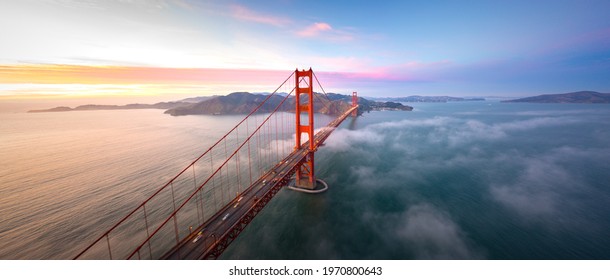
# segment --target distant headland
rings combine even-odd
[[[610,93],[601,93],[593,91],[577,91],[579,92],[574,92],[559,94],[548,94],[510,100],[506,100],[501,102],[511,102],[534,103],[610,103]]]
[[[382,101],[405,102],[413,103],[416,102],[427,102],[425,103],[434,102],[439,102],[443,103],[450,102],[475,101],[485,101],[485,98],[474,97],[470,98],[459,97],[443,96],[426,96],[412,95],[414,96],[400,97],[395,97],[375,98],[375,100]]]
[[[165,113],[173,116],[190,115],[216,115],[239,114],[247,114],[254,110],[269,95],[265,94],[257,94],[246,92],[235,92],[225,96],[198,97],[185,99],[172,102],[164,102],[153,104],[104,105],[83,105],[72,108],[64,106],[41,110],[30,110],[29,113],[78,111],[97,110],[154,109],[165,109]],[[325,96],[315,92],[314,103],[314,107],[318,113],[333,115],[338,115],[347,110],[351,105],[351,96],[333,93],[329,93]],[[358,101],[360,108],[360,112],[380,110],[412,111],[413,107],[390,101],[386,102],[373,101],[360,97]],[[278,94],[271,97],[257,112],[266,113],[273,111],[281,103],[286,95]],[[295,97],[290,97],[281,105],[280,110],[290,112],[295,110]]]
[[[73,108],[65,106],[62,106],[49,109],[35,110],[29,110],[28,113],[54,112],[82,111],[101,110],[115,110],[138,109],[168,109],[189,104],[188,102],[180,101],[174,102],[163,102],[152,104],[138,104],[116,105],[96,105],[92,104],[86,105],[81,105]]]

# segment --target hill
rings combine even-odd
[[[203,114],[208,115],[241,114],[247,114],[253,111],[269,95],[265,94],[256,94],[245,92],[235,92],[225,96],[195,97],[172,102],[163,102],[152,104],[103,105],[81,105],[73,108],[64,106],[40,110],[30,110],[29,113],[104,110],[149,109],[162,109],[166,110],[164,113],[174,116]],[[345,111],[351,107],[351,96],[332,93],[328,93],[326,98],[317,93],[314,99],[314,107],[317,113],[334,115],[338,115]],[[376,110],[395,110],[412,111],[412,107],[393,102],[381,102],[371,101],[364,98],[359,98],[360,112]],[[260,113],[267,113],[271,112],[281,103],[286,95],[276,94],[269,99],[258,111]],[[295,112],[295,99],[292,95],[280,107],[279,111]],[[301,102],[307,102],[307,97],[303,97],[306,98]]]
[[[207,115],[242,114],[247,114],[254,110],[269,95],[259,94],[254,94],[246,92],[235,92],[225,96],[217,96],[201,102],[175,107],[164,112],[173,116],[190,115],[196,115],[200,114]],[[338,115],[345,111],[351,107],[351,96],[331,93],[327,94],[329,104],[326,98],[315,92],[314,105],[315,111],[319,113],[334,115]],[[292,96],[287,99],[280,105],[285,96],[280,95],[273,95],[259,110],[260,113],[268,113],[273,111],[276,107],[280,106],[279,111],[295,112],[296,99]],[[387,102],[376,102],[367,100],[363,98],[359,98],[360,112],[375,110],[398,110],[411,111],[412,107],[406,106],[399,103]],[[301,102],[307,102],[307,97]]]
[[[523,98],[503,101],[501,102],[516,102],[539,103],[610,103],[610,93],[601,93],[593,91],[578,91],[580,92],[575,92],[559,94],[549,94]]]
[[[35,110],[29,110],[28,113],[56,112],[79,111],[102,110],[116,110],[139,109],[168,109],[189,104],[189,102],[184,102],[178,101],[176,102],[163,102],[152,104],[138,104],[116,105],[97,105],[91,104],[85,105],[81,105],[73,108],[64,106],[57,107],[49,109]]]

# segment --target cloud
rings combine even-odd
[[[518,175],[512,180],[503,181],[497,180],[490,183],[490,190],[491,197],[502,205],[518,214],[528,222],[537,221],[549,224],[559,223],[566,224],[581,224],[586,222],[577,214],[581,206],[581,202],[586,200],[581,196],[584,194],[596,196],[597,190],[591,188],[584,173],[578,169],[574,170],[570,167],[576,163],[577,166],[584,161],[594,168],[601,162],[606,162],[610,154],[610,149],[600,149],[596,148],[586,149],[565,146],[548,151],[540,155],[532,156],[516,153],[493,159],[495,165],[504,166]],[[580,199],[570,199],[575,197],[580,197]]]
[[[419,204],[410,207],[408,211],[401,217],[403,223],[399,226],[397,234],[413,248],[417,259],[481,259],[483,255],[470,247],[468,239],[457,224],[445,213],[440,211],[429,204]]]
[[[303,37],[311,37],[318,36],[321,32],[332,30],[332,28],[329,24],[322,22],[318,22],[313,24],[312,24],[305,28],[297,32],[297,35]]]
[[[88,1],[66,0],[44,0],[41,2],[45,2],[51,4],[73,9],[88,8],[96,9],[100,10],[104,10],[107,8],[103,5],[108,5],[101,2]]]
[[[572,110],[565,108],[562,110],[550,110],[528,111],[523,111],[515,113],[503,113],[506,115],[511,114],[509,115],[528,116],[548,116],[563,115],[561,116],[570,115],[578,115],[587,114],[591,113],[591,110]]]
[[[380,237],[371,240],[371,245],[380,248],[385,248],[384,256],[395,254],[403,258],[414,259],[485,259],[485,253],[475,244],[452,218],[445,212],[426,202],[420,202],[408,206],[405,210],[395,213],[382,211],[368,207],[362,214],[362,222],[375,230]]]
[[[238,5],[231,5],[230,10],[231,8],[231,15],[235,18],[241,20],[270,25],[278,27],[283,27],[291,23],[291,20],[281,17],[274,16],[267,14],[262,14],[254,11],[244,6]]]
[[[374,125],[371,128],[376,130],[388,128],[395,129],[403,129],[426,128],[432,129],[428,139],[431,142],[445,142],[452,146],[457,146],[475,141],[482,140],[490,141],[504,139],[514,132],[531,130],[543,127],[558,126],[578,122],[578,119],[567,117],[546,117],[515,121],[491,124],[487,124],[481,121],[474,119],[464,119],[449,117],[434,117],[429,119],[416,120],[408,119],[395,122],[387,122]]]
[[[554,127],[582,122],[584,120],[574,117],[538,117],[522,120],[495,123],[489,124],[477,119],[471,119],[469,114],[466,118],[444,117],[435,117],[420,119],[407,119],[373,124],[357,130],[337,129],[331,136],[331,140],[326,142],[326,148],[333,152],[342,152],[349,151],[363,157],[373,159],[377,157],[376,149],[381,148],[390,149],[397,153],[391,154],[396,157],[402,155],[406,157],[421,155],[422,151],[430,151],[430,149],[437,149],[451,151],[469,149],[480,152],[473,144],[478,145],[485,143],[503,142],[510,141],[516,134],[543,128]],[[422,148],[420,143],[428,144]]]
[[[548,217],[562,213],[570,207],[564,200],[566,194],[583,192],[586,184],[581,183],[587,179],[572,170],[570,166],[579,162],[605,162],[604,157],[610,157],[610,151],[602,149],[585,150],[574,147],[566,146],[548,151],[530,152],[524,154],[514,142],[525,137],[523,132],[536,131],[543,128],[560,127],[571,124],[582,123],[583,119],[575,116],[563,117],[532,117],[522,120],[488,123],[483,122],[484,118],[476,119],[466,116],[462,118],[448,117],[435,117],[420,119],[408,119],[372,124],[358,130],[337,129],[329,139],[325,148],[332,153],[340,153],[348,151],[353,155],[348,175],[364,189],[377,191],[384,186],[400,186],[407,189],[415,185],[429,185],[440,174],[460,172],[465,168],[476,170],[478,184],[484,184],[493,200],[520,215],[537,218]],[[497,142],[508,144],[510,149],[492,149]],[[457,184],[461,182],[448,182]],[[459,178],[465,180],[470,178]]]
[[[519,213],[524,217],[550,217],[555,216],[559,212],[561,205],[558,204],[561,193],[565,188],[571,185],[577,185],[576,180],[564,169],[552,162],[534,158],[520,158],[524,166],[518,178],[515,183],[501,184],[497,182],[491,185],[490,192],[493,198],[505,206]]]
[[[354,39],[354,37],[352,33],[344,29],[341,30],[335,29],[329,24],[324,22],[316,22],[308,26],[303,29],[296,31],[296,36],[304,38],[320,38],[325,40],[334,41],[350,41]]]
[[[385,66],[375,65],[375,60],[371,57],[337,56],[339,57],[314,57],[311,60],[314,65],[319,65],[318,69],[326,69],[317,73],[324,77],[325,84],[345,84],[352,88],[354,83],[367,82],[396,82],[429,83],[438,80],[438,76],[433,73],[439,71],[451,65],[451,62],[447,61],[422,62],[414,61]],[[325,37],[321,33],[319,37]],[[329,35],[327,39],[333,36]]]
[[[264,258],[304,257],[302,252],[294,253],[307,247],[305,258],[421,259],[520,258],[525,253],[510,249],[519,239],[505,238],[505,234],[530,231],[548,233],[548,239],[562,240],[557,232],[589,237],[591,233],[607,231],[607,225],[598,222],[608,218],[601,202],[607,202],[607,195],[601,190],[595,190],[595,182],[587,182],[588,172],[602,172],[610,167],[610,148],[584,148],[578,145],[570,146],[534,145],[547,142],[546,137],[530,137],[541,128],[561,129],[567,121],[569,128],[578,127],[585,118],[575,116],[541,117],[537,113],[530,117],[498,118],[496,112],[490,119],[483,110],[481,115],[430,117],[416,113],[385,112],[398,120],[378,123],[380,117],[372,114],[357,119],[358,124],[371,123],[355,130],[337,128],[317,155],[317,175],[329,183],[331,189],[321,198],[302,197],[290,192],[283,192],[277,195],[292,196],[291,200],[277,201],[286,205],[276,217],[286,217],[286,211],[295,211],[300,217],[314,221],[308,227],[298,228],[288,219],[274,225],[281,228],[278,233],[269,227],[269,232],[258,231],[261,235],[276,234],[265,244],[258,244],[243,258],[256,258],[260,253],[256,248],[274,250]],[[316,239],[299,238],[322,232]],[[287,240],[281,247],[271,240]],[[586,208],[597,203],[599,210]],[[302,211],[304,205],[313,211]],[[581,167],[591,164],[584,172]]]
[[[520,121],[516,121],[505,123],[499,123],[496,127],[504,131],[518,131],[535,129],[540,127],[551,126],[556,126],[574,123],[579,121],[573,118],[567,117],[543,117],[541,118],[534,118]]]
[[[326,142],[326,148],[336,151],[346,151],[350,149],[355,144],[363,143],[370,144],[378,144],[382,143],[384,136],[379,134],[372,130],[353,130],[353,131],[342,129],[337,129],[331,134],[334,140]]]
[[[325,59],[321,61],[322,65],[328,65],[331,67],[336,67],[336,65],[341,65],[344,71],[329,72],[324,72],[330,79],[329,83],[337,82],[352,83],[355,81],[404,81],[402,82],[411,81],[419,81],[416,77],[400,72],[390,72],[383,69],[375,69],[369,66],[362,64],[352,64],[352,67],[348,64],[334,64],[328,62],[335,61],[340,61],[343,59],[339,58],[340,59]],[[370,69],[369,71],[352,71],[355,69]]]

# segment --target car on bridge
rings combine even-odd
[[[203,237],[203,232],[207,229],[205,228],[203,229],[197,233],[196,237],[193,239],[192,243],[195,243]]]

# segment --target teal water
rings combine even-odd
[[[225,259],[610,259],[610,121],[610,106],[577,104],[509,104],[494,102],[466,102],[462,103],[416,103],[414,112],[371,112],[355,119],[348,119],[330,137],[316,156],[317,176],[330,184],[330,190],[323,194],[310,195],[283,189],[221,256]],[[158,110],[127,110],[29,114],[0,114],[0,259],[64,259],[72,257],[156,189],[179,171],[239,120],[241,116],[199,116],[171,117]]]
[[[323,195],[309,195],[287,191],[280,192],[277,196],[229,248],[222,257],[226,259],[610,259],[610,126],[610,105],[558,104],[512,104],[493,102],[467,102],[469,103],[414,104],[414,112],[373,112],[343,125],[328,140],[317,156],[317,176],[329,183],[331,189]]]

